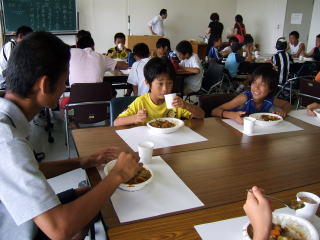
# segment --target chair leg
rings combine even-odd
[[[64,110],[65,127],[65,132],[66,142],[68,153],[68,158],[70,158],[70,152],[69,137],[68,124],[67,109]]]

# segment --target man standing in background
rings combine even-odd
[[[164,36],[164,29],[163,22],[167,17],[167,11],[166,9],[162,9],[160,12],[160,15],[156,16],[151,20],[148,23],[148,28],[150,31],[152,35],[157,35]]]
[[[26,26],[21,26],[17,29],[16,34],[16,38],[14,39],[10,39],[2,48],[0,52],[0,89],[4,89],[5,87],[5,79],[3,75],[3,71],[7,68],[8,61],[12,51],[16,44],[20,42],[27,34],[32,32],[33,31],[30,27]]]

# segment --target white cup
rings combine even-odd
[[[255,58],[259,58],[259,51],[256,51],[254,52]]]
[[[303,201],[305,206],[302,208],[296,210],[296,216],[301,217],[305,219],[310,220],[315,214],[316,213],[319,206],[320,200],[320,198],[316,195],[312,193],[308,192],[298,192],[296,196],[298,201]],[[305,197],[314,201],[314,203],[310,203],[302,200],[303,197]]]
[[[299,57],[299,61],[303,61],[304,59],[304,58],[301,54]]]
[[[123,46],[120,42],[117,46],[117,47],[121,52],[123,50]]]
[[[171,109],[174,108],[172,104],[173,101],[175,96],[176,96],[176,93],[170,93],[172,94],[168,94],[164,95],[167,108],[167,109]]]
[[[145,142],[140,142],[138,145],[138,150],[140,159],[140,163],[141,162],[145,164],[150,162],[152,158],[153,149],[154,147],[154,143],[150,141],[143,141]]]
[[[252,134],[253,132],[253,130],[256,119],[252,117],[244,117],[243,120],[243,132],[246,134]]]
[[[243,57],[246,57],[247,53],[244,51],[243,53]]]

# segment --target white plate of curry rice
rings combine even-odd
[[[293,215],[277,213],[273,213],[272,226],[272,230],[270,234],[270,239],[284,239],[293,240],[297,239],[302,240],[319,240],[319,235],[317,231],[313,225],[308,221],[302,218]],[[245,240],[253,240],[253,230],[251,224],[248,222],[243,228],[243,236]]]
[[[143,165],[142,169],[131,179],[128,182],[120,184],[119,187],[119,188],[123,190],[132,192],[133,191],[137,191],[143,188],[151,182],[152,182],[153,178],[153,174],[152,170],[145,165]],[[116,164],[116,160],[113,160],[111,161],[105,165],[104,170],[104,172],[107,176],[112,169],[115,165]]]
[[[147,123],[147,127],[152,131],[156,133],[163,134],[171,133],[176,131],[183,126],[184,126],[184,122],[182,120],[175,118],[158,118],[152,120]]]
[[[255,114],[250,114],[249,117],[252,117],[256,119],[255,123],[257,126],[268,127],[273,126],[283,121],[283,118],[279,115],[272,113],[253,113]]]

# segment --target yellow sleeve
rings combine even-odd
[[[192,117],[192,113],[189,111],[185,109],[180,109],[182,110],[181,117],[182,118],[191,119]]]

